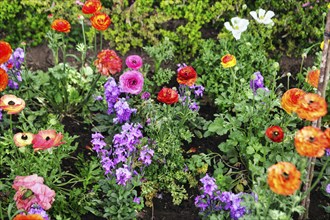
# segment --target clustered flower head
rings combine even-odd
[[[285,196],[294,194],[300,187],[301,183],[300,179],[301,175],[300,171],[291,163],[287,162],[280,162],[276,164],[275,164],[268,168],[268,172],[267,181],[269,186],[272,191],[276,193],[276,194],[285,195]]]
[[[102,50],[97,56],[98,59],[94,61],[94,64],[97,68],[99,72],[103,75],[108,76],[111,74],[116,74],[116,73],[121,71],[122,67],[122,61],[119,56],[117,56],[116,52],[112,50],[106,49],[107,50]]]
[[[136,113],[137,110],[133,108],[130,108],[128,103],[127,102],[125,98],[121,98],[117,100],[114,106],[114,109],[116,113],[116,118],[113,119],[113,122],[116,124],[125,122],[129,121],[132,114],[132,113]]]
[[[49,216],[48,215],[44,209],[40,206],[36,204],[34,204],[29,211],[28,214],[32,215],[33,214],[37,214],[41,216],[43,216],[41,217],[45,220],[50,220]]]
[[[51,206],[55,199],[55,191],[50,189],[48,186],[43,183],[44,179],[40,177],[35,174],[28,176],[16,176],[12,187],[16,190],[16,194],[14,195],[14,199],[16,203],[17,209],[22,209],[28,212],[32,207],[36,204],[42,208],[42,209],[47,210],[51,208]]]

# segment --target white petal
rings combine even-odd
[[[249,24],[249,21],[246,19],[241,19],[239,26],[239,31],[244,32],[247,28]]]
[[[240,22],[241,18],[237,17],[233,17],[232,19],[231,17],[231,21],[232,25],[236,25],[237,24]]]
[[[259,17],[258,19],[257,12],[255,11],[251,11],[250,14],[255,20],[259,22]]]
[[[231,25],[230,26],[229,22],[225,22],[224,24],[225,28],[229,31],[233,31],[233,29]]]
[[[266,12],[265,10],[260,8],[259,10],[258,8],[258,12],[259,18],[264,17]]]
[[[265,15],[265,20],[271,19],[275,14],[273,11],[267,11],[267,13]]]
[[[232,32],[235,39],[238,40],[240,39],[241,35],[242,32],[238,31],[234,31]]]

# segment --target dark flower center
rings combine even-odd
[[[309,137],[309,142],[314,142],[315,138],[313,137]]]
[[[137,80],[133,79],[134,80],[130,80],[130,85],[136,85],[137,84]]]
[[[48,135],[45,139],[47,141],[51,139]]]
[[[15,102],[11,100],[8,102],[8,105],[15,105]]]
[[[277,137],[279,134],[279,132],[278,131],[274,131],[273,134],[273,136]]]
[[[313,104],[315,102],[313,100],[309,100],[308,104]]]
[[[287,172],[283,172],[282,175],[287,181],[289,178],[289,174]]]
[[[27,140],[28,138],[28,136],[24,134],[21,136],[22,141],[23,140]]]

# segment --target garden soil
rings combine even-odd
[[[195,220],[200,219],[198,215],[198,211],[194,204],[194,199],[198,192],[196,190],[190,189],[189,194],[189,199],[185,201],[184,200],[180,206],[173,205],[171,196],[167,194],[161,194],[153,200],[154,208],[145,208],[139,215],[139,219],[166,220],[168,219],[173,220],[185,219],[186,220]],[[78,135],[78,150],[74,154],[83,153],[87,159],[94,154],[90,149],[91,131],[91,125],[84,125],[79,119],[69,118],[64,118],[63,121],[66,131],[71,135]],[[32,70],[46,70],[53,65],[52,53],[45,43],[36,47],[26,49],[26,55],[27,67]],[[330,206],[330,201],[322,193],[319,186],[311,194],[310,219],[313,220],[330,220],[330,213],[327,214],[321,206]],[[299,72],[301,62],[301,58],[297,58],[284,56],[279,61],[281,70],[279,74],[283,75],[289,72],[292,74]],[[204,151],[209,148],[213,148],[214,151],[221,141],[221,138],[214,137],[203,140],[194,139],[192,143],[184,147],[185,152],[191,147],[198,147],[199,150]],[[204,118],[211,119],[216,111],[207,101],[205,104],[201,106],[200,113]],[[304,63],[305,68],[313,65],[313,58],[308,56]],[[81,217],[84,220],[102,220],[102,218],[90,215]],[[70,164],[73,164],[72,161],[64,161],[63,165],[70,169]],[[149,60],[151,59],[144,54],[142,54],[143,60]],[[286,86],[286,80],[283,80],[283,84]],[[134,53],[134,52],[126,54],[129,55]]]

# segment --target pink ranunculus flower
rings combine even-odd
[[[14,197],[14,199],[16,202],[17,209],[23,209],[28,212],[33,204],[38,204],[42,209],[46,210],[50,209],[55,197],[55,191],[50,189],[47,185],[43,184],[44,180],[42,177],[39,177],[35,174],[28,176],[17,176],[15,179],[12,187],[16,190]]]
[[[119,81],[119,86],[122,92],[128,93],[136,95],[140,93],[142,91],[144,82],[144,78],[142,74],[139,71],[133,70],[125,72],[120,76]]]
[[[34,135],[32,142],[34,150],[35,151],[48,149],[53,147],[58,146],[64,143],[65,142],[61,142],[63,135],[62,133],[56,133],[56,131],[54,130],[42,130],[37,133],[39,134]]]
[[[136,55],[131,55],[126,58],[126,63],[127,67],[128,67],[134,70],[137,70],[141,68],[143,64],[142,58],[140,56]]]

